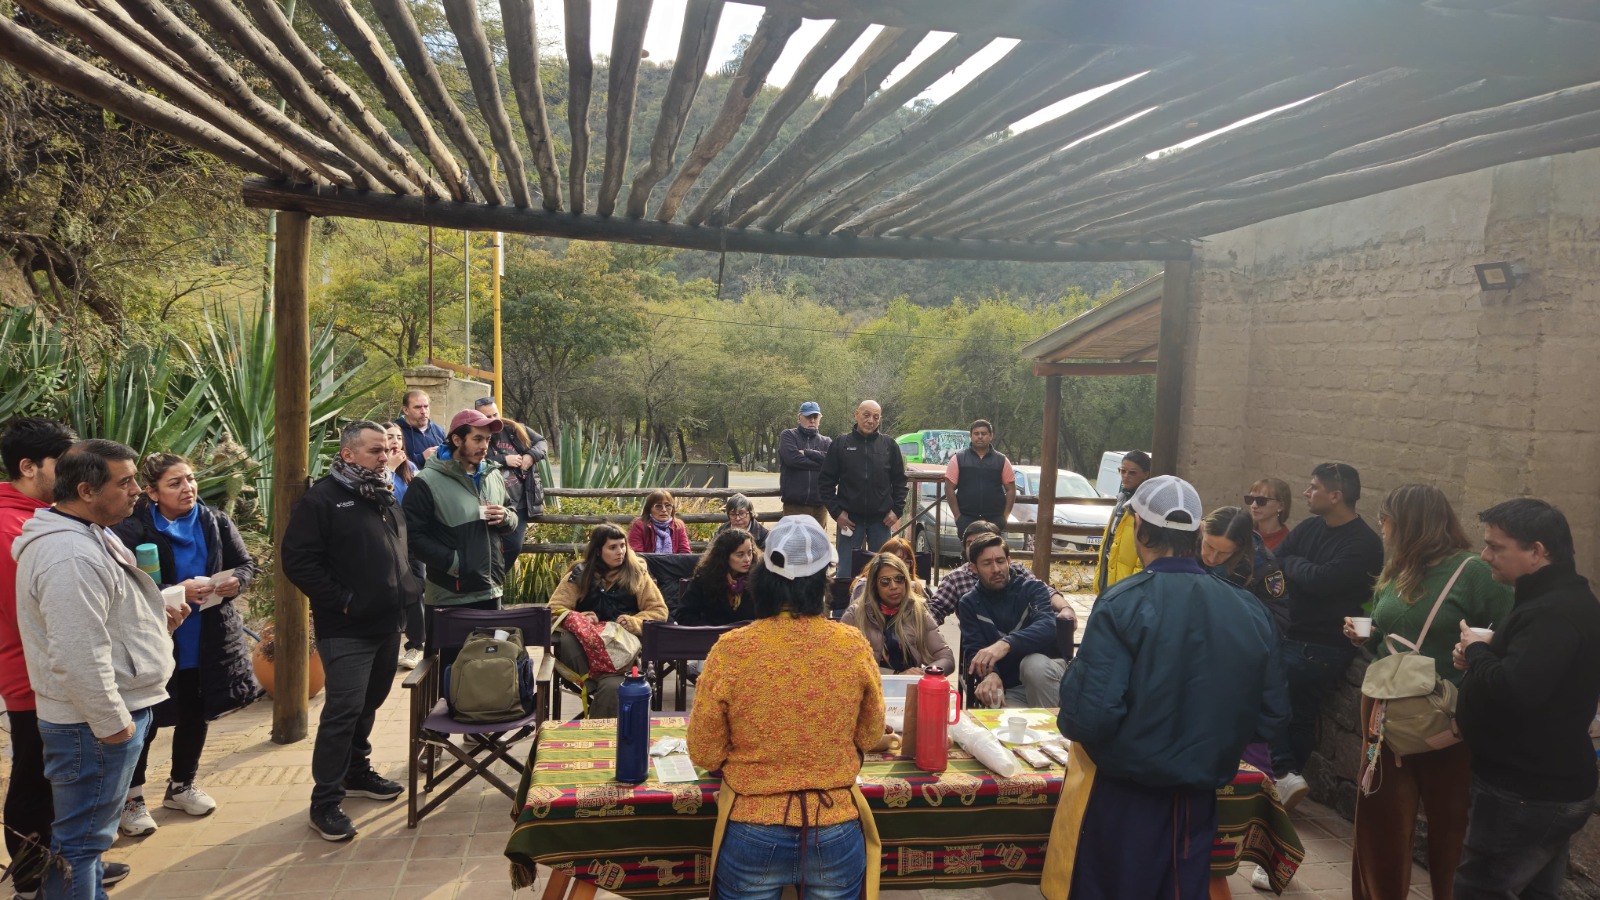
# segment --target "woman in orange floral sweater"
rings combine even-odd
[[[709,654],[699,681],[688,730],[689,755],[697,766],[722,773],[712,890],[713,898],[777,900],[784,886],[800,887],[806,900],[849,900],[876,895],[878,846],[870,812],[854,783],[864,755],[882,738],[884,710],[879,672],[869,644],[858,629],[829,621],[824,614],[829,568],[837,559],[831,542],[813,517],[786,516],[768,534],[767,553],[752,575],[756,621],[722,637]]]

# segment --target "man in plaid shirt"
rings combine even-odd
[[[941,626],[946,617],[953,613],[959,600],[978,585],[979,579],[969,560],[942,577],[934,594],[928,601],[928,609]],[[999,529],[991,522],[980,520],[970,524],[963,533],[963,557],[975,538],[989,534],[1000,534]],[[1051,585],[1051,604],[1060,616],[1064,612],[1066,618],[1075,618],[1062,594]],[[1013,578],[1034,579],[1034,575],[1018,562],[1013,560],[1010,566]]]

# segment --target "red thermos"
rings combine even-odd
[[[930,665],[916,685],[917,716],[915,762],[918,768],[930,772],[940,772],[948,767],[948,726],[956,723],[960,713],[960,695],[949,683],[942,669]]]

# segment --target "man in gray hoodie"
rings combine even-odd
[[[29,675],[35,693],[39,726],[55,809],[51,845],[72,866],[70,883],[53,867],[45,877],[44,896],[92,900],[104,898],[101,855],[114,841],[120,812],[155,705],[167,698],[165,686],[175,666],[170,633],[187,615],[190,607],[167,608],[154,582],[138,568],[134,555],[108,529],[130,515],[141,490],[136,478],[136,454],[126,446],[107,440],[79,441],[57,460],[53,507],[36,513],[16,540],[18,625]]]

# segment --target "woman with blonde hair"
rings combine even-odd
[[[864,594],[843,614],[842,624],[857,626],[871,645],[881,673],[921,675],[924,666],[938,666],[947,674],[954,670],[955,658],[928,609],[924,598],[910,588],[914,581],[911,569],[895,553],[883,552],[875,556],[864,571]]]
[[[1391,491],[1379,509],[1378,519],[1386,551],[1385,564],[1377,583],[1371,613],[1376,658],[1414,648],[1434,661],[1438,677],[1458,685],[1463,673],[1455,669],[1450,655],[1459,635],[1459,622],[1486,627],[1505,620],[1512,608],[1512,588],[1494,581],[1489,566],[1469,549],[1470,544],[1446,496],[1431,485],[1406,484]],[[1420,801],[1428,820],[1428,867],[1434,898],[1449,900],[1466,830],[1471,784],[1471,755],[1465,742],[1405,757],[1402,764],[1381,742],[1377,749],[1377,768],[1369,789],[1357,791],[1351,891],[1356,900],[1403,898],[1409,893],[1413,835]],[[1360,709],[1366,740],[1371,742],[1373,701],[1363,696]],[[1357,635],[1352,618],[1345,618],[1344,634],[1358,647],[1370,639]]]
[[[675,515],[675,503],[672,494],[664,489],[657,489],[646,496],[640,516],[633,521],[626,536],[628,546],[634,553],[692,553],[690,541],[685,523]]]
[[[1269,477],[1256,481],[1251,487],[1244,500],[1255,526],[1255,531],[1261,538],[1267,549],[1275,552],[1290,532],[1287,524],[1292,508],[1292,493],[1289,484],[1281,479]]]
[[[918,575],[916,569],[916,554],[911,544],[903,538],[896,537],[888,540],[876,551],[880,554],[888,553],[898,557],[905,565],[908,571],[910,590],[920,599],[925,601],[927,597],[927,585]],[[851,584],[850,602],[854,603],[862,597],[868,579],[864,570]]]

